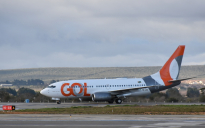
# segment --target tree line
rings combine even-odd
[[[5,81],[0,82],[0,84],[5,84],[20,85],[45,85],[46,83],[42,80],[38,79],[34,79],[22,80],[18,80],[16,79],[12,81],[11,82],[7,80]],[[52,80],[48,83],[50,84],[60,81],[58,80]]]
[[[205,94],[203,93],[200,94],[198,89],[194,88],[188,88],[187,91],[186,97],[183,97],[179,92],[177,88],[171,88],[167,90],[166,89],[166,93],[158,92],[159,93],[154,93],[148,96],[142,97],[128,97],[124,100],[134,101],[136,101],[135,102],[140,100],[143,101],[143,100],[145,101],[149,100],[155,102],[155,101],[160,102],[165,102],[163,101],[170,102],[181,102],[179,101],[188,102],[196,102],[200,101],[201,102],[205,102]],[[31,99],[29,100],[34,102],[47,101],[51,101],[51,99],[42,95],[38,92],[36,92],[32,89],[22,87],[20,87],[17,92],[15,89],[7,88],[1,88],[0,91],[0,101],[3,102],[9,102],[7,101],[14,102],[24,102],[26,98],[27,99]]]
[[[19,88],[17,92],[15,89],[7,88],[1,88],[0,91],[0,101],[3,102],[23,102],[26,100],[24,99],[29,99],[30,101],[39,102],[42,100],[45,100],[43,99],[49,100],[49,98],[42,95],[38,92],[36,92],[32,89],[21,87],[23,88]]]
[[[201,102],[205,102],[205,93],[202,92],[201,95],[198,89],[196,88],[187,88],[186,96],[185,97],[181,95],[178,89],[176,88],[169,88],[171,89],[167,89],[165,93],[159,92],[154,93],[148,96],[133,97],[127,98],[127,101],[133,101],[137,102],[142,101],[161,102],[199,102],[197,101]]]
[[[155,93],[150,96],[150,100],[155,101],[159,101],[160,99],[169,102],[175,102],[184,101],[188,99],[188,100],[192,99],[199,100],[202,102],[204,102],[205,100],[204,101],[199,99],[201,97],[199,96],[203,97],[204,96],[203,93],[201,96],[199,91],[197,88],[188,88],[187,90],[186,97],[184,97],[182,96],[177,88],[171,88],[167,90],[166,93],[160,93],[162,92]]]

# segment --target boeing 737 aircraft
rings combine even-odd
[[[149,95],[149,94],[161,91],[178,85],[184,80],[190,79],[192,78],[182,79],[178,79],[179,74],[185,47],[184,45],[180,45],[168,60],[165,64],[157,73],[141,78],[128,78],[106,79],[98,79],[78,80],[74,80],[62,81],[51,84],[40,92],[41,94],[52,98],[52,100],[57,100],[57,104],[61,104],[60,98],[79,98],[80,100],[89,99],[95,101],[106,101],[109,103],[113,103],[114,101],[118,104],[121,104],[122,100],[123,99],[127,97],[136,96]]]

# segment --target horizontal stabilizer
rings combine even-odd
[[[203,91],[205,88],[200,88],[199,90]]]
[[[191,79],[196,78],[198,77],[192,77],[190,78],[181,79],[175,80],[170,80],[168,81],[169,83],[182,81]]]

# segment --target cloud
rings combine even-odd
[[[169,1],[157,0],[144,1],[132,0],[127,1],[121,0],[88,0],[84,1],[76,0],[57,0],[46,0],[42,1],[38,0],[34,0],[28,1],[24,0],[14,1],[1,0],[0,3],[0,46],[1,54],[0,58],[2,62],[0,65],[1,69],[18,68],[41,67],[87,67],[134,66],[152,66],[162,65],[180,44],[186,44],[184,60],[184,64],[203,64],[204,60],[197,57],[204,54],[205,40],[204,34],[205,28],[205,10],[203,6],[205,2],[201,0],[198,1],[184,0],[179,1],[175,0]],[[7,63],[8,61],[13,63]]]

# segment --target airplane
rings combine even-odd
[[[149,95],[152,93],[158,92],[179,85],[182,81],[187,80],[193,78],[179,79],[178,78],[181,66],[183,56],[185,48],[185,45],[179,45],[175,52],[172,55],[160,70],[154,74],[141,78],[127,78],[105,79],[96,79],[78,80],[74,80],[62,81],[51,84],[44,89],[40,91],[41,94],[52,98],[52,100],[56,100],[58,105],[59,104],[61,103],[60,98],[79,98],[80,101],[88,99],[94,101],[106,101],[110,103],[116,102],[116,104],[121,104],[124,98],[128,97],[139,96]]]

